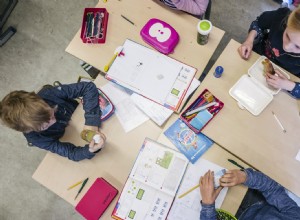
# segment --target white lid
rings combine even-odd
[[[267,84],[266,79],[264,75],[264,68],[262,62],[262,61],[267,58],[264,56],[260,56],[256,62],[249,68],[248,73],[248,74],[254,78],[272,94],[274,95],[279,93],[278,92],[282,89],[276,89],[272,87]],[[290,78],[290,76],[278,66],[276,64],[272,63],[274,69],[279,69],[289,80]]]
[[[197,25],[197,29],[200,34],[204,35],[208,35],[210,32],[212,28],[212,23],[208,20],[200,20]],[[201,29],[200,27],[201,23],[203,25],[204,29]]]
[[[256,116],[260,114],[268,104],[272,101],[273,97],[273,95],[267,91],[267,89],[257,85],[257,82],[247,75],[243,75],[233,86],[229,91],[229,93],[234,99],[238,101],[238,104],[240,108],[245,108],[251,113]]]

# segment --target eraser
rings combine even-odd
[[[226,169],[221,169],[223,170],[220,170],[214,173],[214,188],[218,188],[220,185],[220,178],[226,173]]]

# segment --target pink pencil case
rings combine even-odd
[[[140,32],[140,36],[141,35],[143,40],[163,54],[167,54],[172,53],[179,40],[179,36],[175,29],[171,26],[165,22],[155,18],[151,18],[145,25]]]

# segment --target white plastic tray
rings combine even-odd
[[[268,89],[270,93],[274,95],[279,93],[278,92],[282,89],[276,89],[270,86],[266,83],[266,79],[264,75],[264,68],[262,62],[262,61],[267,58],[264,56],[260,56],[256,62],[249,68],[248,73],[251,76],[260,83],[260,84]],[[290,78],[290,76],[283,70],[278,66],[275,64],[271,62],[274,68],[275,69],[279,69],[281,73],[283,73],[289,80]]]
[[[266,83],[266,79],[264,75],[263,66],[262,61],[267,58],[265,56],[261,56],[248,70],[248,75],[243,75],[233,86],[229,91],[229,94],[237,101],[240,108],[246,109],[255,116],[259,115],[272,100],[274,95],[275,95],[282,89],[276,89],[270,86]],[[272,63],[274,69],[278,69],[289,79],[291,79],[289,75],[279,67],[276,64]]]
[[[257,85],[257,82],[247,75],[243,75],[234,85],[229,91],[229,94],[236,100],[237,100],[239,107],[243,109],[245,108],[251,113],[256,116],[260,114],[267,105],[272,101],[273,97],[273,95],[268,92],[267,91],[267,90],[262,87]]]

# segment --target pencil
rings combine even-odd
[[[239,164],[235,161],[231,159],[228,159],[229,162],[233,164],[242,169],[244,169],[244,167]]]
[[[83,180],[80,181],[70,186],[67,190],[69,190],[75,187],[83,182]]]
[[[135,25],[133,22],[126,17],[122,15],[120,16],[125,19],[127,21],[133,25]]]
[[[275,119],[283,131],[285,134],[286,132],[286,131],[282,124],[273,111],[272,112],[272,113]]]
[[[76,200],[76,199],[81,192],[84,187],[86,184],[89,178],[86,178],[83,182],[80,189],[79,190],[77,194],[78,195],[76,195],[74,200]]]
[[[179,196],[178,198],[181,198],[185,196],[191,192],[196,189],[201,185],[199,184],[195,186],[190,189],[184,193]]]

